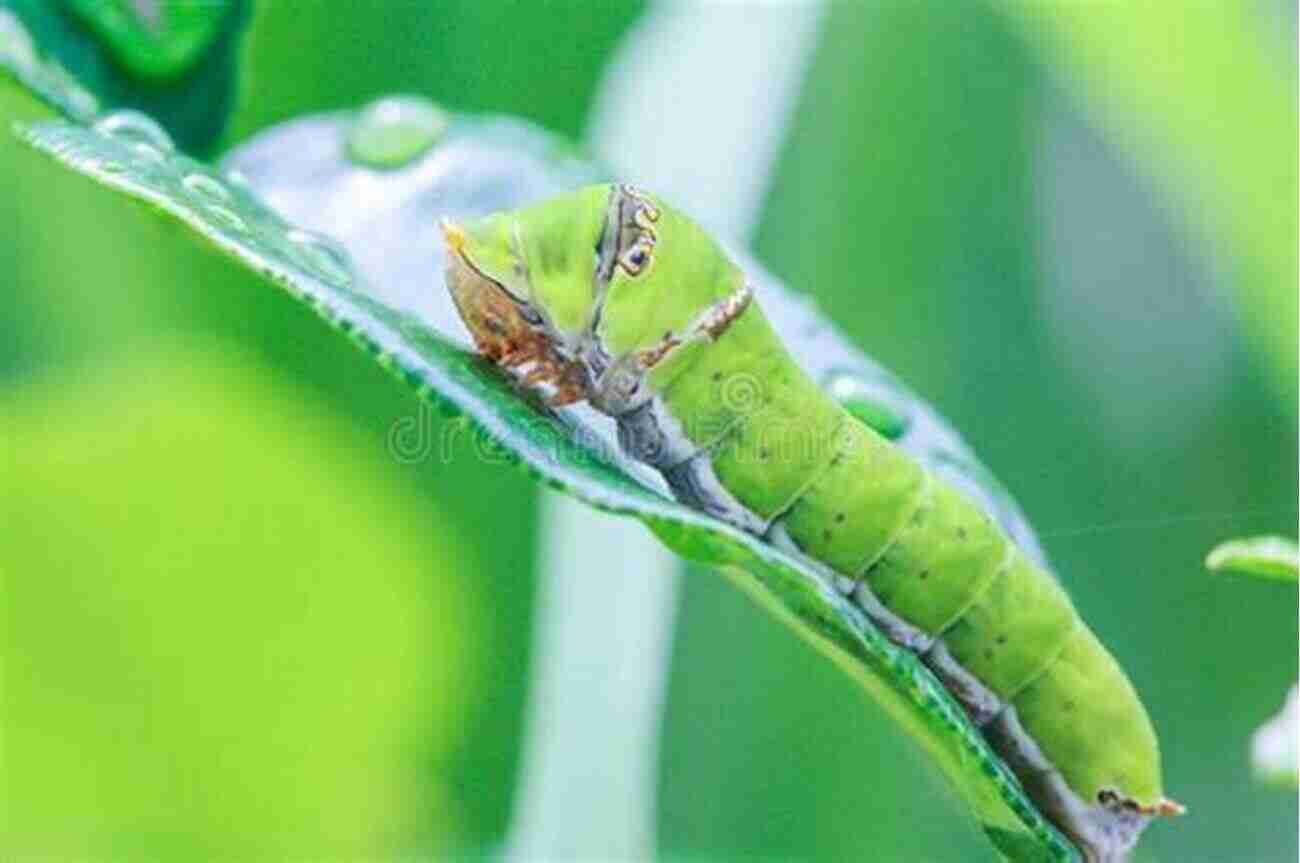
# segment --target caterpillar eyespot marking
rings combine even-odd
[[[1051,575],[1014,544],[993,519],[947,479],[923,467],[891,442],[906,432],[909,420],[853,393],[847,406],[806,375],[775,334],[741,270],[697,224],[647,191],[601,184],[515,211],[498,213],[466,226],[443,225],[449,246],[447,284],[480,350],[507,371],[523,351],[537,364],[527,379],[563,403],[585,400],[618,423],[620,440],[629,455],[658,470],[681,501],[810,560],[893,641],[917,654],[962,705],[1044,813],[1078,844],[1089,861],[1122,861],[1152,818],[1183,811],[1163,795],[1159,749],[1150,720],[1131,684]]]

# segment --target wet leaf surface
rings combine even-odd
[[[1229,572],[1273,580],[1295,583],[1300,575],[1300,549],[1293,540],[1276,536],[1261,536],[1234,540],[1222,543],[1211,551],[1206,559],[1206,567],[1214,572]]]

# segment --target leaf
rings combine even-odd
[[[1256,730],[1251,743],[1251,760],[1256,776],[1263,781],[1295,790],[1300,784],[1300,765],[1297,752],[1297,740],[1300,735],[1300,686],[1293,686],[1281,710],[1272,719]]]
[[[483,696],[477,628],[488,613],[479,555],[438,502],[395,479],[388,456],[351,418],[266,369],[264,358],[230,343],[189,335],[106,352],[82,372],[39,375],[0,388],[0,440],[11,507],[0,521],[0,559],[11,616],[0,652],[5,667],[5,778],[23,793],[6,797],[0,839],[8,858],[166,860],[387,858],[399,847],[444,851],[460,829],[461,810],[449,777],[429,775],[417,752],[441,762],[454,756]]]
[[[1265,579],[1295,583],[1300,577],[1300,549],[1293,540],[1278,536],[1259,536],[1228,541],[1216,546],[1207,556],[1205,564],[1211,572],[1231,572]]]
[[[1206,567],[1213,572],[1228,572],[1294,584],[1300,579],[1300,548],[1293,540],[1279,536],[1260,536],[1227,541],[1217,546],[1206,556]],[[1300,687],[1293,686],[1282,709],[1270,720],[1256,730],[1251,742],[1251,762],[1256,776],[1265,782],[1295,789],[1300,783],[1300,768],[1297,756],[1297,732],[1300,728]]]
[[[148,205],[148,218],[174,219],[302,301],[429,400],[469,418],[484,437],[479,452],[488,461],[515,461],[541,481],[604,511],[638,517],[681,556],[714,566],[840,665],[906,727],[944,770],[1002,852],[1017,860],[1077,860],[1076,852],[1039,813],[951,696],[914,655],[892,643],[808,564],[726,524],[675,503],[657,476],[619,454],[611,431],[586,408],[570,409],[554,415],[538,412],[472,351],[441,283],[441,246],[435,235],[439,216],[462,218],[524,203],[597,178],[600,174],[562,142],[515,120],[450,116],[441,137],[430,135],[426,153],[400,168],[380,159],[381,169],[348,161],[347,139],[356,132],[351,114],[333,114],[286,123],[251,141],[231,156],[223,174],[158,148],[141,153],[137,141],[102,122],[95,128],[46,122],[19,129],[23,140],[98,183]],[[848,380],[907,420],[898,444],[974,494],[1032,554],[1039,554],[1033,536],[1011,499],[980,482],[978,464],[945,423],[884,371],[853,350],[806,301],[786,291],[743,254],[735,254],[757,283],[758,296],[775,325],[811,374],[827,382]],[[266,202],[308,225],[294,226],[253,195],[254,186]],[[347,240],[346,250],[323,230]]]
[[[210,151],[216,143],[235,104],[238,37],[247,17],[248,0],[160,0],[145,5],[122,0],[0,0],[0,41],[19,24],[44,58],[45,76],[19,73],[15,63],[0,61],[16,79],[69,118],[85,122],[95,111],[94,104],[66,99],[66,92],[89,91],[105,106],[135,108],[158,120],[186,150],[202,153]],[[67,78],[66,68],[79,84],[50,85],[49,75]]]
[[[138,78],[160,82],[169,80],[184,74],[197,63],[219,35],[233,10],[231,3],[208,0],[168,0],[148,2],[134,0],[64,0],[64,5],[103,41],[112,57]]]

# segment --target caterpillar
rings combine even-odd
[[[583,401],[616,420],[620,445],[632,457],[656,469],[681,501],[815,562],[891,639],[918,654],[961,704],[1041,809],[1093,861],[1124,860],[1151,819],[1183,811],[1163,794],[1158,743],[1149,717],[1125,674],[1080,617],[1055,578],[1023,552],[976,503],[922,466],[820,388],[786,351],[756,301],[745,274],[702,228],[655,196],[627,185],[604,184],[464,224],[441,223],[448,250],[446,284],[479,352],[557,406]]]

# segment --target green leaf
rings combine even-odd
[[[106,45],[112,57],[136,77],[153,81],[167,81],[185,73],[194,66],[219,35],[232,10],[233,4],[220,0],[109,0],[63,0],[64,6],[89,27]]]
[[[20,73],[20,63],[0,61],[12,76],[70,119],[84,122],[95,113],[93,104],[71,101],[58,91],[88,90],[105,106],[135,108],[157,119],[186,150],[205,154],[214,147],[235,104],[238,37],[247,17],[247,0],[156,0],[150,3],[135,3],[124,0],[0,0],[0,41],[19,23],[44,60],[45,69],[68,69],[79,84],[51,88],[47,77]]]
[[[445,852],[460,828],[455,788],[429,774],[425,759],[444,760],[460,748],[483,686],[475,627],[487,615],[481,556],[439,503],[392,476],[389,455],[350,417],[266,367],[264,358],[229,343],[190,335],[103,353],[91,369],[34,376],[0,389],[0,436],[9,506],[0,520],[0,559],[11,616],[0,649],[5,671],[5,778],[23,793],[6,796],[0,838],[8,858],[157,860],[390,858],[413,847]]]
[[[1293,686],[1283,706],[1276,716],[1256,730],[1251,742],[1251,761],[1255,774],[1261,781],[1294,790],[1300,785],[1300,760],[1297,755],[1297,739],[1300,735],[1300,686]]]
[[[1208,555],[1205,562],[1206,567],[1213,572],[1231,572],[1265,579],[1295,583],[1300,577],[1300,550],[1294,540],[1278,536],[1259,536],[1228,541],[1216,546]]]
[[[657,475],[624,459],[608,433],[583,409],[544,413],[523,399],[491,366],[472,353],[441,282],[441,247],[435,236],[439,216],[460,218],[520,204],[599,177],[562,142],[514,120],[453,116],[422,157],[398,170],[351,162],[346,144],[355,116],[340,113],[288,123],[246,144],[229,159],[222,174],[180,155],[139,148],[140,141],[103,122],[92,128],[49,122],[21,128],[22,139],[94,181],[147,205],[141,218],[174,220],[308,305],[426,399],[468,417],[483,438],[478,452],[485,461],[516,462],[539,480],[602,510],[639,518],[682,557],[712,565],[847,671],[908,730],[946,773],[1002,852],[1017,860],[1077,860],[1076,852],[1038,812],[956,702],[912,653],[893,644],[808,563],[670,499]],[[978,465],[957,436],[926,406],[846,344],[807,302],[783,289],[742,253],[735,253],[757,282],[760,301],[808,371],[818,377],[855,375],[862,388],[910,419],[898,443],[970,491],[1031,551],[1038,554],[1034,538],[1012,501],[977,480]],[[267,202],[302,221],[292,225],[253,193],[254,186]]]

